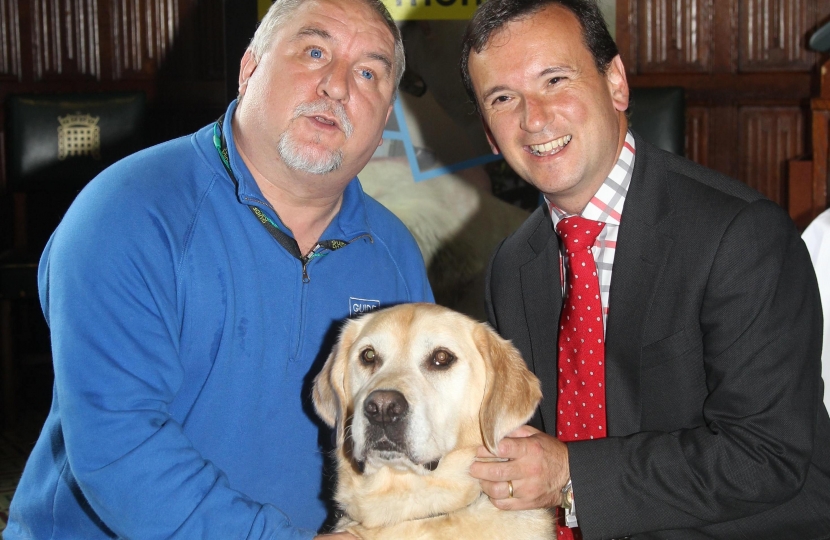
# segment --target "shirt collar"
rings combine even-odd
[[[222,131],[227,145],[228,158],[230,165],[238,184],[237,189],[237,197],[239,201],[245,204],[262,204],[267,206],[265,199],[255,180],[238,151],[236,147],[232,125],[232,120],[238,101],[234,99],[228,107],[223,119]]]
[[[619,225],[625,200],[632,176],[635,158],[635,141],[632,133],[628,131],[619,157],[614,167],[596,193],[579,215],[584,218],[605,223],[611,225]],[[549,209],[554,228],[561,219],[572,216],[553,205],[545,196],[545,201]]]

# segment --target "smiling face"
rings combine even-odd
[[[337,185],[346,183],[365,165],[380,142],[383,129],[389,114],[395,85],[394,73],[395,41],[389,29],[379,15],[359,0],[312,0],[302,3],[275,33],[267,50],[257,59],[249,49],[242,60],[239,81],[239,102],[234,119],[237,144],[254,169],[264,176],[328,175],[332,173]]]
[[[493,152],[501,152],[514,170],[524,179],[545,193],[550,201],[570,213],[579,213],[591,199],[614,166],[624,142],[627,125],[624,113],[628,105],[628,89],[621,59],[615,56],[604,75],[598,71],[593,57],[585,44],[578,19],[566,8],[553,4],[535,13],[508,23],[494,33],[481,53],[472,51],[469,58],[469,73]]]

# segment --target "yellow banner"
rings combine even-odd
[[[272,0],[258,0],[258,10],[259,20],[261,21],[272,4]]]
[[[394,19],[399,21],[408,20],[469,20],[482,0],[382,0]],[[271,4],[273,0],[258,0],[258,8],[259,18],[261,21]]]
[[[399,21],[408,20],[463,20],[470,19],[478,6],[483,0],[382,0],[394,19]]]
[[[399,21],[410,20],[463,20],[470,19],[478,6],[483,0],[382,0],[394,19]],[[258,8],[259,18],[261,21],[271,4],[273,0],[258,0]]]

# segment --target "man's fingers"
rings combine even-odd
[[[486,458],[490,459],[495,457],[486,447],[482,446],[481,446],[477,449],[476,456],[478,458]]]
[[[517,446],[511,439],[520,439],[532,436],[541,432],[529,425],[523,425],[513,431],[500,441],[498,446],[499,456],[494,456],[486,447],[482,446],[477,449],[476,457],[481,458],[493,458],[497,457],[505,459],[520,457],[517,453],[521,450],[521,446]]]
[[[541,507],[535,502],[535,498],[523,499],[522,495],[527,486],[524,486],[521,481],[512,481],[513,491],[513,497],[510,497],[510,484],[504,481],[498,482],[481,481],[482,491],[487,494],[494,506],[503,510],[522,510]]]
[[[521,481],[517,480],[510,481],[498,481],[494,482],[488,481],[481,481],[482,491],[492,499],[505,500],[520,498],[519,490],[521,489],[516,485],[521,485]]]
[[[523,510],[539,508],[540,506],[537,505],[531,500],[517,498],[495,499],[491,499],[491,501],[494,506],[502,510]]]
[[[470,475],[475,478],[483,481],[504,483],[508,480],[520,477],[518,466],[514,462],[508,461],[503,462],[474,462],[470,468]]]
[[[528,445],[532,443],[530,437],[540,432],[529,426],[524,426],[516,430],[507,437],[501,440],[498,445],[499,457],[507,459],[518,459],[527,455],[528,451]]]
[[[509,498],[509,489],[507,481],[490,481],[482,480],[481,482],[482,491],[492,499],[505,499]],[[514,488],[514,499],[515,497],[515,486]]]
[[[529,425],[523,425],[513,431],[506,436],[510,438],[515,438],[528,437],[541,432],[533,427]]]

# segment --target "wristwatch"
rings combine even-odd
[[[572,528],[578,527],[577,519],[575,509],[574,495],[573,492],[572,481],[570,478],[561,491],[563,496],[562,505],[561,505],[565,510],[565,523],[567,527]]]

